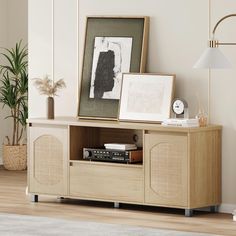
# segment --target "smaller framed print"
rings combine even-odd
[[[129,73],[123,74],[123,78],[121,96],[120,101],[119,120],[128,121],[153,122],[159,123],[166,119],[170,118],[171,102],[173,98],[173,91],[174,87],[175,75],[146,74],[134,74]]]

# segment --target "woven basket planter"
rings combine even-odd
[[[8,145],[3,145],[3,164],[5,169],[10,170],[25,170],[27,166],[27,146],[25,145],[18,145],[14,146]]]

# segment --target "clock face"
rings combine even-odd
[[[178,115],[183,114],[184,112],[184,107],[185,109],[184,102],[178,99],[174,101],[172,107],[173,112]]]

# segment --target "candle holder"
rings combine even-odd
[[[202,127],[206,127],[208,123],[208,117],[206,112],[205,114],[205,111],[201,109],[200,109],[197,115],[196,114],[196,118],[197,118],[199,122],[199,126]]]

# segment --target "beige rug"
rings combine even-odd
[[[0,214],[0,236],[33,236],[31,235],[39,236],[54,236],[52,235],[59,236],[213,236],[209,234],[194,233],[165,230],[162,230],[150,228],[134,227],[123,225],[108,224],[83,221],[78,219],[77,221],[62,220],[58,219],[43,217],[29,216],[10,214]]]

